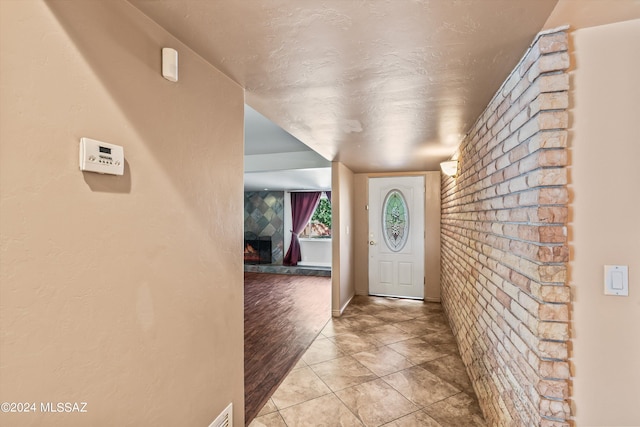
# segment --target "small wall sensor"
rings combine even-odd
[[[176,50],[171,48],[162,48],[162,74],[164,78],[170,81],[174,82],[178,82],[178,54]]]

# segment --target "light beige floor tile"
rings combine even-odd
[[[437,348],[419,338],[414,338],[407,340],[398,342],[393,344],[389,344],[388,346],[405,357],[415,365],[430,361],[446,355],[447,354],[437,350]]]
[[[339,347],[340,350],[347,354],[357,353],[363,351],[374,349],[381,345],[383,345],[367,333],[362,332],[360,333],[350,333],[340,334],[333,337],[330,340]]]
[[[269,399],[257,415],[257,417],[275,412],[277,411],[277,408],[275,404],[272,399],[273,398],[269,398]]]
[[[413,366],[411,362],[403,356],[387,346],[386,346],[354,354],[352,356],[375,374],[381,377],[392,373],[400,371]]]
[[[284,409],[280,413],[288,426],[293,427],[354,427],[363,425],[358,419],[334,394],[330,394]]]
[[[425,312],[432,313],[443,313],[442,305],[440,303],[434,302],[424,302],[423,309],[424,307]]]
[[[487,425],[484,420],[482,413],[476,399],[472,398],[463,392],[458,394],[424,408],[424,411],[437,421],[444,427],[457,427],[462,425],[472,427],[484,427]]]
[[[417,366],[413,367],[381,378],[404,396],[418,406],[423,407],[439,401],[456,394],[460,392],[458,389],[426,370]]]
[[[308,367],[304,367],[289,373],[289,374],[278,388],[272,397],[273,401],[279,410],[329,393],[332,392],[319,377]]]
[[[311,366],[311,368],[329,387],[333,392],[378,378],[377,376],[351,356],[345,356],[339,358],[317,364]]]
[[[373,314],[370,312],[368,312],[368,306],[364,305],[358,305],[350,303],[344,311],[340,317],[342,318],[345,317],[362,314]]]
[[[449,355],[421,364],[420,366],[425,369],[436,375],[445,381],[471,396],[475,395],[472,384],[468,376],[464,365],[459,356],[453,355]]]
[[[292,371],[300,368],[308,366],[308,365],[301,357],[296,364],[292,369]]]
[[[377,307],[383,306],[384,307],[393,307],[398,300],[396,299],[383,297],[367,296],[358,295],[353,298],[350,306],[352,305],[362,307],[366,307],[369,312]]]
[[[265,415],[256,417],[249,425],[249,427],[287,427],[287,425],[279,413],[275,412],[270,414]]]
[[[420,338],[426,342],[433,345],[447,344],[456,343],[455,338],[450,331],[438,331],[440,332],[429,333],[425,335],[421,335]]]
[[[383,427],[441,427],[441,425],[423,411],[418,411],[401,418],[384,425]],[[465,425],[463,424],[458,427],[462,427]]]
[[[394,326],[408,333],[414,334],[414,336],[422,336],[430,333],[443,332],[451,333],[448,325],[443,324],[439,321],[430,320],[430,317],[423,317],[402,322],[393,323]]]
[[[379,314],[393,309],[393,308],[386,304],[369,304],[365,305],[359,306],[360,313],[365,314],[369,314],[373,316],[377,316]]]
[[[376,313],[372,313],[375,317],[380,319],[388,323],[393,323],[405,321],[410,320],[416,318],[416,314],[406,312],[401,309],[386,309],[380,311]]]
[[[350,328],[345,322],[343,318],[331,318],[322,330],[321,335],[325,337],[332,337],[338,334],[342,333],[346,333],[350,332]]]
[[[406,332],[392,325],[388,324],[384,324],[370,329],[367,332],[377,340],[384,344],[389,344],[394,343],[399,341],[403,341],[412,338],[417,337],[417,335]]]
[[[407,321],[395,322],[391,323],[396,327],[405,332],[414,334],[414,336],[419,336],[424,335],[430,332],[425,329],[428,324],[429,324],[428,317],[422,317],[414,319]]]
[[[418,408],[403,396],[381,379],[376,380],[365,383],[336,392],[338,397],[353,413],[357,415],[366,426],[379,426],[385,423],[416,411]]]
[[[395,308],[402,310],[404,313],[409,314],[415,317],[422,317],[433,313],[433,309],[431,304],[420,301],[399,300]]]
[[[384,325],[385,321],[368,314],[361,314],[351,317],[343,319],[351,331],[360,331],[369,329],[377,326]]]
[[[449,355],[455,355],[458,357],[460,357],[459,349],[456,343],[448,343],[444,344],[437,344],[433,346],[440,352]]]
[[[342,351],[331,341],[327,338],[317,338],[311,345],[302,357],[302,359],[306,364],[310,365],[333,359],[344,355]]]
[[[355,296],[342,318],[332,318],[308,350],[250,426],[254,427],[271,426],[275,427],[384,425],[390,427],[439,427],[485,426],[478,404],[461,361],[455,339],[450,330],[440,304],[381,297]]]
[[[430,320],[429,321],[435,324],[438,324],[446,326],[449,328],[449,323],[446,317],[443,312],[439,311],[441,312],[432,312],[428,313],[426,317]]]

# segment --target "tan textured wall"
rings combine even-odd
[[[346,307],[355,294],[354,275],[354,219],[353,215],[354,195],[354,173],[341,162],[332,162],[332,169],[332,291],[332,315],[338,317]]]
[[[354,273],[355,283],[355,293],[358,295],[368,295],[368,242],[369,238],[368,225],[368,213],[366,209],[368,202],[368,178],[367,174],[360,173],[354,175],[354,191],[355,195],[354,212],[354,249],[355,269]]]
[[[589,27],[636,19],[640,19],[640,1],[636,0],[588,0],[584,1],[568,0],[559,0],[542,29],[550,29],[565,25],[570,25],[572,29],[584,28]]]
[[[354,219],[355,229],[354,253],[355,261],[355,290],[357,295],[368,295],[368,234],[369,214],[366,208],[368,201],[368,177],[419,175],[425,176],[425,230],[426,234],[425,243],[425,301],[440,301],[440,172],[432,171],[406,174],[381,173],[369,174],[365,173],[355,174],[354,178],[355,194]]]
[[[440,194],[441,178],[441,173],[438,171],[425,173],[425,290],[425,300],[430,301],[440,301],[441,297],[441,289],[440,285],[441,271],[441,246],[440,242],[441,198]]]
[[[637,53],[640,46],[640,19],[579,30],[573,32],[574,57],[572,103],[570,187],[571,193],[569,235],[572,249],[569,278],[574,298],[572,306],[572,358],[573,402],[576,426],[640,426],[640,225],[637,218],[640,207],[640,169],[636,166],[640,154],[640,133],[638,126],[640,115],[640,57]],[[629,297],[604,296],[603,291],[603,267],[607,264],[629,265]]]
[[[566,426],[570,415],[568,377],[569,288],[565,286],[568,251],[566,239],[567,199],[566,153],[569,78],[565,71],[569,67],[568,36],[563,31],[540,36],[496,94],[459,148],[459,170],[456,178],[444,177],[442,187],[442,302],[459,345],[462,358],[469,372],[488,424],[494,426]]]
[[[243,323],[242,246],[243,90],[124,1],[0,1],[0,392],[0,402],[87,402],[86,414],[0,414],[1,425],[94,426],[206,426],[228,403],[233,402],[236,425],[243,425]],[[119,178],[78,171],[78,142],[82,135],[124,146],[126,160],[125,175]],[[179,50],[180,82],[172,84],[160,76],[160,49],[166,45]]]

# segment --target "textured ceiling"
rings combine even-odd
[[[557,0],[238,0],[128,0],[134,5],[246,89],[246,103],[329,160],[341,161],[355,172],[437,170],[439,162],[449,156],[523,54],[554,8]]]

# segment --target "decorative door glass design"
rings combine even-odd
[[[409,233],[409,215],[407,203],[402,193],[398,189],[393,189],[386,195],[382,208],[382,232],[386,244],[389,249],[394,252],[400,252],[406,244]]]

